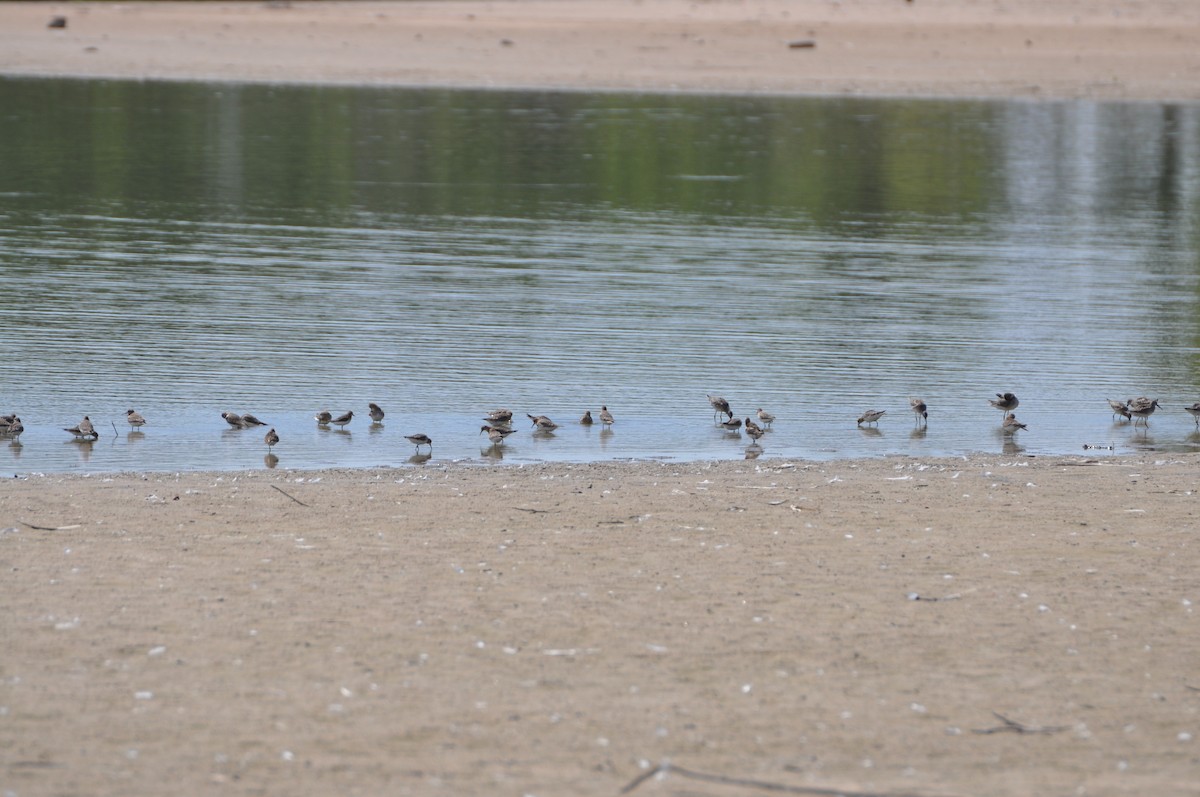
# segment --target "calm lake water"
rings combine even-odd
[[[422,431],[434,438],[433,461],[504,462],[742,458],[750,441],[716,427],[705,394],[726,396],[741,418],[762,406],[779,417],[761,446],[764,457],[821,458],[978,453],[1080,454],[1084,444],[1173,452],[1200,450],[1200,430],[1182,407],[1200,399],[1200,107],[1180,105],[759,98],[396,90],[0,79],[0,340],[4,353],[0,413],[18,412],[27,430],[18,442],[0,437],[0,472],[240,469],[267,465],[262,430],[233,431],[220,412],[253,412],[279,430],[278,468],[404,465],[415,451],[403,435]],[[499,451],[478,434],[483,414],[494,407],[550,416],[562,426],[552,437],[531,435],[526,421]],[[1148,430],[1113,422],[1105,398],[1160,397]],[[1006,439],[988,397],[1016,392],[1027,431]],[[311,415],[322,409],[357,413],[345,431],[317,428]],[[81,445],[62,430],[88,414],[105,436]],[[611,431],[574,422],[603,403],[617,416]],[[915,429],[907,398],[918,394],[930,404],[928,429]],[[877,430],[856,429],[856,416],[869,407],[888,410]],[[129,407],[150,419],[139,435],[122,422]],[[369,424],[368,400],[388,411],[382,427]]]

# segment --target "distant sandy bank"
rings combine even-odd
[[[493,2],[278,2],[0,3],[0,74],[423,86],[839,95],[1200,100],[1200,4],[1178,0],[871,0],[523,0]],[[66,17],[66,28],[47,28],[53,16]]]

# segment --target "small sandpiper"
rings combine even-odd
[[[714,410],[714,418],[721,413],[726,414],[731,421],[733,418],[733,414],[728,401],[722,397],[709,395],[706,394],[709,402]]]
[[[77,438],[83,439],[90,437],[95,441],[99,436],[88,416],[84,416],[82,420],[76,427],[64,428],[64,431],[71,433]]]
[[[1014,413],[1007,413],[1002,424],[1002,429],[1004,433],[1010,435],[1019,430],[1025,430],[1028,428],[1026,424],[1019,422]]]
[[[764,434],[764,429],[747,417],[744,422],[746,433],[751,437],[755,444]]]
[[[271,428],[266,434],[263,441],[267,444],[269,451],[272,449],[275,444],[278,444],[280,439],[274,428]]]
[[[330,424],[337,425],[344,430],[345,425],[349,424],[353,417],[353,411],[347,411],[347,412],[331,420]]]
[[[512,421],[513,414],[511,410],[504,408],[500,408],[491,411],[482,419],[492,424],[501,423],[506,424]]]
[[[614,422],[614,417],[604,404],[602,406],[599,417],[602,424],[607,425],[612,425]]]
[[[587,410],[580,419],[579,423],[583,425],[592,425],[594,421],[590,410]]]
[[[923,399],[914,397],[909,399],[910,403],[910,407],[915,416],[917,423],[925,422],[927,424],[928,411],[926,402]]]
[[[721,422],[721,426],[730,431],[738,431],[743,423],[741,419],[734,418],[727,421]]]
[[[1019,406],[1019,399],[1012,392],[996,393],[996,399],[989,399],[989,404],[995,408],[1007,414]]]
[[[139,429],[147,423],[146,419],[139,413],[132,409],[128,409],[126,415],[126,419],[130,426],[135,430]]]
[[[878,424],[878,422],[886,412],[886,410],[882,411],[873,409],[869,409],[864,411],[857,421],[857,425],[870,424]]]
[[[1112,411],[1114,417],[1121,416],[1127,420],[1131,419],[1131,415],[1127,403],[1110,399],[1106,399]]]
[[[368,405],[369,409],[369,417],[371,418],[372,422],[377,424],[382,422],[385,416],[385,411],[377,404],[370,401]]]
[[[405,438],[416,446],[418,451],[422,445],[429,446],[431,452],[432,449],[432,440],[427,434],[420,434],[406,435]]]
[[[775,415],[765,411],[763,408],[758,408],[756,414],[759,419],[765,427],[769,427],[775,420]]]
[[[1196,402],[1189,406],[1184,407],[1185,411],[1192,415],[1197,425],[1200,425],[1200,402]]]
[[[490,441],[494,445],[502,444],[505,438],[510,435],[515,433],[515,429],[505,428],[488,425],[483,425],[480,430],[480,434],[487,433]]]
[[[1152,400],[1146,397],[1139,397],[1134,399],[1129,400],[1127,408],[1131,415],[1144,420],[1148,427],[1148,418],[1159,406],[1159,399]]]
[[[549,417],[543,415],[535,416],[527,413],[527,415],[533,422],[533,426],[536,431],[551,431],[558,428],[558,425],[552,421]]]
[[[328,425],[332,420],[332,416],[331,412],[327,410],[324,410],[317,413],[314,418],[318,425]]]
[[[0,434],[3,434],[15,439],[19,437],[24,431],[24,427],[21,419],[14,414],[8,417],[8,422],[5,428],[0,430]]]

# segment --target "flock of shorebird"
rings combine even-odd
[[[750,417],[737,418],[725,398],[708,394],[708,400],[721,427],[732,432],[745,431],[755,445],[775,420],[775,416],[759,407],[755,415],[757,422]],[[1140,420],[1148,426],[1149,416],[1162,406],[1157,399],[1139,397],[1123,401],[1107,400],[1114,416],[1130,420],[1135,424]],[[486,413],[479,434],[486,434],[494,446],[502,445],[507,437],[517,431],[512,428],[513,412],[508,409],[497,409]],[[1019,421],[1013,412],[1019,405],[1019,399],[1010,391],[987,400],[991,406],[1003,413],[1001,428],[1006,435],[1029,428]],[[268,425],[250,413],[239,414],[227,411],[220,415],[231,428],[242,429]],[[25,428],[20,418],[15,414],[0,416],[0,437],[19,439]],[[354,411],[336,416],[324,409],[313,417],[319,427],[338,426],[341,430],[354,419]],[[77,425],[63,429],[79,440],[96,440],[100,435],[87,415]],[[929,413],[925,399],[913,397],[908,400],[917,425],[927,425]],[[559,428],[548,416],[527,414],[535,432],[547,433]],[[858,426],[877,424],[887,411],[868,409],[857,418]],[[147,424],[146,417],[131,408],[126,413],[125,420],[135,432]],[[404,435],[418,449],[427,445],[432,452],[432,439],[424,433]],[[373,424],[381,424],[386,414],[377,403],[368,402],[368,414]],[[270,452],[281,441],[275,428],[269,428],[263,440]],[[603,404],[598,414],[599,423],[607,427],[614,425],[614,416]],[[1200,427],[1200,401],[1183,407]],[[577,422],[582,425],[593,425],[596,421],[589,409]],[[721,415],[728,417],[719,421]]]

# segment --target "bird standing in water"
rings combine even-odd
[[[1010,412],[1019,406],[1019,400],[1012,392],[1006,392],[1002,394],[996,393],[996,399],[988,399],[990,405],[1006,414]]]
[[[731,421],[733,418],[733,414],[728,401],[722,397],[709,395],[706,394],[709,402],[714,410],[714,418],[721,413],[726,414]]]
[[[917,423],[927,423],[928,414],[926,402],[922,398],[910,398],[910,407],[915,416]]]
[[[886,412],[886,410],[882,411],[870,409],[863,412],[861,416],[858,418],[857,423],[860,426],[864,424],[878,424],[878,422]]]
[[[1025,430],[1028,428],[1026,424],[1019,422],[1014,413],[1007,413],[1002,425],[1003,432],[1010,435],[1019,430]]]
[[[413,443],[417,447],[417,451],[423,445],[429,446],[431,452],[432,448],[432,440],[428,435],[421,433],[422,434],[405,435],[406,439]]]
[[[480,434],[487,433],[490,441],[493,445],[498,445],[502,444],[507,436],[516,433],[513,429],[497,427],[495,426],[485,425],[481,427]]]

